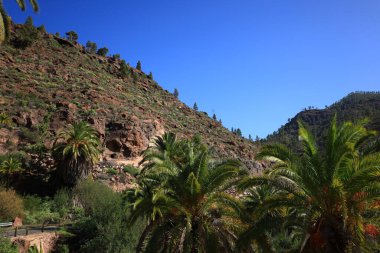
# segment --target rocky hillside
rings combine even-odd
[[[25,34],[25,26],[17,25],[12,27],[12,36],[9,44],[0,47],[0,111],[9,117],[12,123],[5,127],[0,128],[0,154],[17,150],[23,150],[27,152],[41,152],[52,147],[54,134],[69,123],[80,120],[88,121],[99,133],[104,147],[103,160],[136,163],[142,151],[146,149],[153,139],[166,131],[172,131],[183,137],[189,137],[199,133],[208,145],[212,146],[217,157],[235,157],[240,159],[250,168],[254,167],[253,157],[255,152],[255,144],[232,133],[205,113],[192,110],[163,88],[143,72],[129,66],[124,66],[118,57],[104,57],[86,52],[84,46],[47,33],[42,29],[35,34]]]
[[[280,142],[293,147],[297,147],[298,126],[297,121],[300,120],[307,124],[312,132],[318,137],[324,136],[332,118],[336,113],[338,122],[349,121],[354,122],[366,118],[370,121],[367,126],[370,129],[376,130],[380,132],[380,92],[353,92],[339,101],[324,109],[313,109],[305,110],[299,113],[287,123],[274,133],[268,136],[264,142]]]

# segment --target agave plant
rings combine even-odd
[[[148,167],[139,179],[140,187],[136,190],[128,192],[132,200],[131,223],[139,217],[145,217],[149,222],[141,236],[136,252],[234,252],[235,233],[239,224],[237,213],[241,208],[241,204],[237,198],[224,192],[229,189],[246,174],[239,162],[232,160],[217,162],[210,159],[208,150],[196,140],[179,142],[175,142],[171,145],[178,145],[182,155],[169,156],[156,162],[155,158],[146,157]],[[162,148],[156,144],[156,151]],[[164,148],[162,153],[169,151]]]
[[[53,147],[53,155],[57,163],[58,174],[65,184],[70,185],[74,185],[76,181],[87,177],[94,164],[98,161],[100,153],[100,141],[95,130],[85,122],[79,122],[72,125],[70,124],[67,129],[59,133]]]
[[[380,153],[373,149],[369,152],[363,152],[361,148],[366,141],[376,133],[365,129],[365,120],[356,124],[348,122],[338,126],[334,116],[323,149],[317,146],[313,136],[307,129],[302,122],[299,122],[299,136],[304,148],[301,156],[294,153],[288,148],[279,144],[269,145],[262,148],[257,157],[263,159],[270,159],[276,163],[267,177],[259,179],[284,193],[273,196],[265,201],[266,208],[270,209],[282,207],[293,208],[304,217],[304,241],[301,248],[301,252],[344,252],[363,249],[364,241],[364,228],[365,220],[363,216],[364,212],[373,206],[373,202],[380,199]],[[252,185],[256,184],[258,179],[253,179]]]
[[[0,0],[0,45],[8,38],[9,34],[9,32],[10,20],[3,7],[3,2],[4,1]],[[25,11],[26,7],[26,3],[25,0],[16,0],[17,3],[22,11]],[[39,9],[38,4],[36,0],[29,0],[30,3],[34,11],[37,12]]]

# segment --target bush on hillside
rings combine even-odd
[[[74,31],[70,31],[66,33],[67,39],[72,42],[77,42],[78,38],[79,38],[78,34]]]
[[[77,200],[79,205],[83,207],[85,214],[84,218],[75,224],[74,228],[77,233],[77,237],[73,238],[72,245],[82,252],[134,252],[142,227],[139,223],[135,226],[131,227],[127,224],[127,218],[125,213],[123,199],[121,194],[114,192],[108,187],[100,182],[86,181],[81,181],[74,190],[74,195]]]
[[[97,54],[101,56],[106,57],[109,51],[109,49],[105,47],[101,48],[99,48],[97,52]]]
[[[140,171],[139,169],[131,165],[128,165],[123,167],[123,171],[132,175],[132,176],[136,176],[139,175]]]
[[[125,60],[122,60],[120,64],[120,76],[124,78],[125,77],[127,77],[130,73],[130,69],[128,65]]]
[[[15,245],[13,245],[11,241],[7,238],[1,238],[0,236],[0,252],[3,253],[18,253],[19,251]]]
[[[29,195],[24,197],[25,214],[25,224],[40,224],[44,222],[58,222],[65,219],[71,208],[71,197],[69,191],[65,189],[61,189],[56,192],[53,198],[45,197],[46,198],[41,198],[35,195]]]
[[[86,46],[86,52],[87,52],[91,54],[95,54],[97,51],[97,44],[95,42],[87,41]]]
[[[11,221],[16,217],[24,217],[23,201],[21,197],[17,195],[15,191],[10,189],[0,188],[0,221]]]
[[[33,26],[29,25],[25,25],[18,29],[18,30],[15,36],[11,41],[11,44],[16,48],[20,49],[24,49],[29,47],[33,45],[39,38],[40,33],[39,33],[38,29]]]

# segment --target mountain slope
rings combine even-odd
[[[202,112],[198,112],[191,109],[161,87],[144,73],[129,66],[124,66],[120,59],[112,57],[104,57],[87,53],[83,46],[49,34],[43,31],[39,31],[31,46],[24,48],[19,39],[25,29],[23,25],[12,26],[11,45],[0,46],[0,111],[9,116],[13,124],[0,129],[0,153],[16,150],[24,150],[28,152],[38,152],[51,147],[54,134],[69,123],[79,120],[86,120],[97,129],[104,145],[104,159],[109,161],[122,160],[136,163],[141,152],[146,149],[154,137],[166,131],[172,131],[184,137],[190,137],[199,133],[208,145],[214,148],[215,155],[219,157],[235,157],[241,159],[248,167],[252,167],[256,147],[253,143],[232,133]]]
[[[349,121],[353,122],[367,118],[369,121],[367,125],[369,129],[380,131],[380,92],[354,92],[328,107],[324,109],[311,109],[300,112],[277,131],[267,137],[264,142],[278,142],[295,147],[298,145],[298,126],[297,121],[300,120],[304,122],[317,137],[322,137],[325,133],[333,116],[336,114],[338,122]]]

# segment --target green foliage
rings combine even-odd
[[[0,237],[0,252],[3,253],[18,253],[19,251],[17,247],[12,244],[10,240],[6,238]]]
[[[122,60],[120,64],[120,74],[122,78],[127,77],[130,73],[130,68],[126,62],[124,61],[126,60]]]
[[[136,252],[165,252],[166,248],[171,252],[234,252],[234,241],[237,222],[237,211],[240,205],[239,200],[226,192],[233,185],[242,179],[247,173],[241,166],[239,162],[232,160],[216,162],[210,159],[208,149],[197,136],[190,140],[177,140],[176,135],[167,132],[162,138],[158,138],[154,146],[144,153],[144,167],[139,178],[139,187],[126,193],[127,198],[133,202],[131,206],[131,224],[139,217],[149,221],[142,233]]]
[[[113,54],[112,58],[115,60],[120,60],[121,57],[120,54]]]
[[[0,221],[11,221],[16,217],[23,217],[24,213],[23,205],[23,201],[21,197],[20,198],[14,190],[8,189],[0,188]]]
[[[24,24],[27,26],[32,26],[30,27],[34,26],[34,24],[33,20],[31,16],[28,16]]]
[[[31,246],[28,250],[28,253],[43,253],[42,244],[40,244],[40,251],[39,248],[35,245]]]
[[[22,170],[21,165],[21,163],[17,160],[12,157],[11,157],[7,159],[2,161],[0,168],[0,173],[3,174],[9,175],[20,172]]]
[[[0,1],[0,45],[5,41],[8,39],[10,32],[10,19],[4,9],[2,1]],[[22,11],[24,11],[26,8],[25,0],[16,0],[17,5],[18,4]],[[31,4],[34,11],[37,12],[39,8],[36,0],[29,0],[30,4]]]
[[[318,148],[316,139],[300,120],[299,123],[299,136],[303,149],[302,156],[297,155],[284,145],[276,144],[264,146],[256,158],[266,158],[276,162],[271,172],[260,180],[281,192],[281,194],[273,196],[267,204],[267,208],[291,208],[296,210],[306,238],[301,251],[307,252],[311,249],[316,249],[322,252],[328,251],[333,248],[340,252],[344,252],[349,249],[356,251],[361,251],[366,243],[364,239],[364,213],[374,208],[374,203],[380,199],[379,173],[380,153],[373,149],[362,149],[364,142],[373,136],[375,132],[364,129],[365,121],[355,124],[346,122],[339,126],[335,116],[330,125],[323,147]],[[252,178],[252,183],[260,181]]]
[[[215,113],[214,113],[212,119],[213,117],[213,121],[214,119],[216,122],[217,118]]]
[[[21,163],[18,160],[11,156],[10,156],[2,160],[2,161],[0,165],[0,180],[2,180],[6,183],[5,184],[9,186],[11,183],[13,179],[13,175],[14,176],[22,171]]]
[[[55,223],[63,220],[68,212],[71,201],[68,197],[62,198],[62,193],[58,192],[55,197],[51,199],[47,197],[43,198],[33,195],[28,195],[24,197],[25,215],[24,224],[42,224],[45,222]],[[67,203],[61,203],[64,199]]]
[[[380,111],[376,108],[380,107],[380,92],[355,92],[350,94],[334,104],[323,109],[317,109],[305,110],[299,113],[293,118],[288,120],[286,124],[273,133],[267,136],[267,138],[262,142],[269,143],[281,143],[290,147],[297,152],[301,152],[302,148],[298,140],[298,126],[297,121],[300,120],[309,126],[310,130],[315,136],[319,147],[323,147],[323,142],[327,134],[330,122],[336,113],[338,123],[342,123],[346,121],[356,122],[356,121],[365,117],[369,119],[366,126],[368,129],[380,131]]]
[[[123,167],[123,171],[132,175],[132,176],[136,176],[140,174],[140,170],[134,166],[132,165],[128,165]]]
[[[109,49],[105,47],[101,48],[99,48],[97,52],[97,54],[101,56],[106,57],[109,51]]]
[[[148,79],[153,80],[153,75],[151,71],[147,76]]]
[[[141,71],[142,69],[141,63],[139,60],[136,65],[136,69]]]
[[[15,48],[24,49],[31,46],[39,39],[40,35],[39,31],[33,26],[29,25],[25,25],[21,27],[20,27],[17,32],[14,38],[12,39],[11,43]]]
[[[179,92],[177,88],[175,88],[173,94],[177,99],[179,96]]]
[[[67,39],[71,42],[77,42],[78,38],[79,38],[77,33],[74,31],[68,31],[70,32],[66,32]]]
[[[193,110],[198,111],[198,107],[196,101],[193,106]]]
[[[95,42],[87,41],[86,46],[86,52],[87,52],[91,54],[95,54],[97,51],[97,44]]]
[[[118,173],[118,171],[113,168],[108,168],[107,171],[108,174],[113,175],[117,175]]]
[[[46,29],[44,25],[42,25],[38,27],[37,30],[41,32],[42,33],[46,33]]]
[[[141,226],[138,221],[135,227],[127,226],[123,200],[121,194],[113,192],[110,188],[98,182],[84,181],[78,184],[74,191],[79,202],[83,207],[85,211],[85,217],[75,224],[77,235],[74,239],[76,246],[82,252],[133,252],[137,243],[138,237],[141,232]]]
[[[58,173],[63,183],[72,187],[78,180],[86,178],[89,174],[94,164],[98,161],[100,153],[100,141],[95,130],[85,122],[70,124],[66,130],[60,132],[57,137],[53,149],[53,155],[58,164]]]
[[[68,245],[66,244],[58,244],[57,247],[56,251],[54,252],[59,253],[70,253],[70,250]]]

